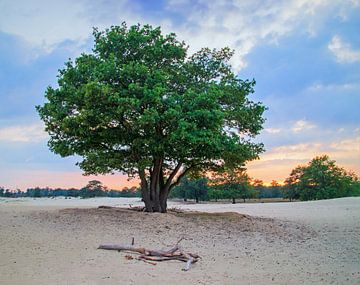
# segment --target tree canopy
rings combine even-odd
[[[299,166],[292,170],[291,174],[286,180],[287,189],[285,197],[292,199],[311,200],[326,199],[343,197],[355,195],[359,195],[360,185],[357,178],[354,174],[348,172],[344,169],[336,165],[335,161],[330,159],[326,154],[322,156],[316,157],[309,162],[307,166]]]
[[[174,33],[163,35],[160,28],[154,28],[148,25],[136,25],[129,27],[124,23],[120,26],[114,26],[104,31],[94,30],[95,45],[91,54],[83,54],[73,61],[69,60],[59,72],[58,79],[58,87],[48,87],[45,93],[47,102],[37,108],[50,136],[48,144],[52,151],[63,156],[80,155],[83,159],[78,165],[88,174],[104,174],[119,171],[131,177],[139,177],[141,181],[142,195],[147,211],[166,211],[166,202],[169,192],[185,174],[220,170],[225,166],[232,168],[242,167],[246,161],[256,159],[263,150],[263,144],[252,142],[252,138],[260,132],[264,120],[262,116],[265,108],[261,103],[249,100],[248,95],[254,92],[255,80],[241,80],[234,74],[229,63],[233,51],[228,48],[217,50],[204,48],[188,57],[186,44],[177,40]]]

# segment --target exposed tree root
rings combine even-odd
[[[181,261],[186,262],[185,267],[181,270],[188,271],[191,267],[191,265],[199,260],[200,256],[196,254],[185,252],[182,249],[179,245],[180,241],[184,238],[181,238],[175,245],[175,246],[170,249],[165,251],[163,250],[154,250],[148,249],[141,247],[134,247],[134,239],[133,237],[132,241],[132,245],[130,246],[115,244],[103,244],[98,247],[98,249],[110,250],[125,251],[129,251],[138,253],[141,255],[136,259],[141,260],[154,265],[158,262],[172,260],[177,260]]]

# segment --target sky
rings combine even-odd
[[[327,154],[341,166],[360,176],[360,0],[200,0],[196,1],[184,0],[101,0],[97,1],[87,0],[0,0],[0,186],[24,190],[29,187],[83,187],[88,180],[96,178],[112,189],[120,189],[125,186],[137,185],[137,181],[129,181],[121,174],[93,177],[83,176],[81,171],[75,164],[81,157],[63,158],[49,151],[47,144],[48,136],[34,106],[45,103],[44,93],[48,85],[56,87],[58,71],[69,58],[75,58],[83,52],[90,53],[93,45],[92,28],[97,27],[102,30],[112,25],[119,25],[125,20],[129,25],[138,23],[161,26],[163,33],[174,32],[189,45],[189,54],[203,47],[219,48],[228,46],[236,51],[230,64],[241,79],[256,79],[255,93],[249,99],[262,102],[268,107],[264,129],[255,140],[265,144],[266,152],[260,155],[260,159],[247,164],[249,175],[269,183],[272,179],[282,182],[296,165],[305,164],[318,155]]]

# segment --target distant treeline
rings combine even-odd
[[[178,186],[176,186],[170,194],[170,198],[180,198],[186,201],[189,200],[195,200],[196,202],[203,201],[208,201],[229,200],[235,203],[239,200],[246,202],[246,199],[285,198],[286,198],[286,187],[280,185],[275,181],[272,182],[271,186],[267,186],[260,184],[251,184],[249,180],[248,181],[225,183],[217,185],[213,185],[211,180],[206,178],[190,179],[185,177]],[[259,183],[259,180],[255,181]]]
[[[266,186],[250,188],[243,192],[241,190],[236,193],[236,191],[221,189],[217,187],[207,185],[207,181],[202,185],[201,179],[198,181],[184,182],[179,186],[174,188],[170,195],[170,198],[180,198],[185,200],[190,199],[200,201],[229,199],[268,198],[280,198],[284,197],[284,186]],[[32,188],[28,188],[25,192],[20,190],[11,190],[0,187],[0,197],[18,198],[23,197],[31,197],[35,198],[39,197],[79,197],[83,198],[104,197],[140,197],[141,193],[139,188],[134,187],[121,190],[91,189],[85,187],[80,189],[73,188],[67,189],[58,188],[54,189],[48,187],[42,188],[38,187]],[[185,187],[182,185],[188,183]]]
[[[322,187],[318,185],[307,185],[304,187],[300,184],[291,184],[279,185],[274,180],[270,186],[252,184],[247,183],[212,185],[208,179],[203,178],[192,180],[184,179],[179,186],[175,187],[170,194],[170,198],[180,198],[185,201],[189,200],[202,201],[208,201],[229,200],[235,203],[240,199],[244,202],[248,199],[282,198],[292,201],[299,200],[301,201],[327,199],[360,196],[360,183],[355,181],[347,185],[331,186]]]
[[[184,176],[179,183],[170,193],[170,198],[180,198],[184,200],[207,201],[230,200],[235,203],[239,200],[254,199],[277,198],[283,198],[291,200],[300,200],[304,201],[336,198],[354,196],[360,196],[360,183],[358,177],[353,173],[345,171],[346,170],[338,166],[328,156],[324,156],[316,157],[304,166],[297,166],[285,181],[284,185],[280,185],[277,181],[272,181],[271,186],[265,186],[261,180],[251,179],[243,169],[237,170],[227,170],[210,179],[206,177],[199,177],[193,178]],[[30,188],[25,192],[18,190],[14,191],[0,187],[0,197],[58,197],[56,196],[91,198],[92,197],[141,197],[141,193],[140,189],[135,187],[129,188],[125,188],[121,191],[107,189],[100,181],[92,180],[84,187],[80,189],[72,189]]]
[[[193,199],[197,201],[202,200],[211,200],[230,199],[234,203],[239,199],[245,200],[252,198],[285,198],[291,200],[302,200],[300,201],[327,199],[355,196],[360,196],[360,182],[357,176],[353,172],[349,172],[335,164],[335,161],[331,159],[326,155],[313,158],[307,165],[299,166],[292,170],[289,177],[285,181],[284,185],[280,185],[276,181],[272,181],[271,186],[265,186],[261,180],[251,179],[244,170],[229,170],[211,179],[204,178],[190,179],[185,177],[181,182],[169,195],[174,198]]]
[[[84,187],[80,189],[71,188],[67,189],[58,188],[54,189],[48,187],[42,188],[38,187],[32,188],[28,188],[25,192],[20,190],[15,190],[6,189],[0,186],[0,197],[8,197],[12,198],[27,197],[57,197],[61,196],[66,197],[79,197],[83,198],[104,197],[140,197],[140,191],[137,187],[127,188],[127,187],[121,190],[110,190],[103,186],[101,182],[96,180],[92,180]]]

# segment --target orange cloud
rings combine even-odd
[[[360,177],[360,135],[358,137],[337,141],[328,144],[319,142],[313,143],[306,143],[282,146],[274,148],[261,156],[260,160],[251,162],[247,165],[249,175],[257,179],[261,179],[265,182],[270,182],[271,180],[284,181],[288,176],[293,168],[300,164],[305,164],[316,156],[326,154],[330,156],[330,158],[336,160],[337,164],[348,170],[354,171]]]

